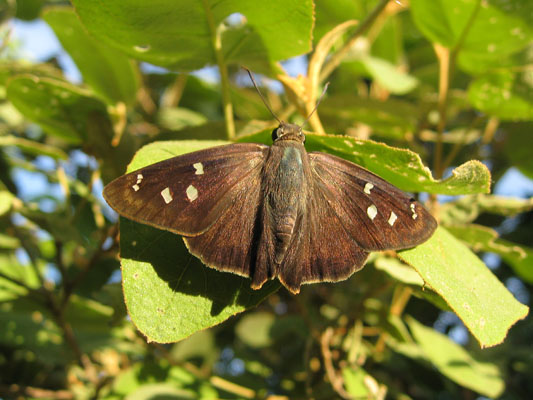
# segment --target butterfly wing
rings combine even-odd
[[[437,226],[436,221],[422,205],[396,187],[369,171],[357,165],[340,158],[324,153],[314,152],[309,154],[311,167],[316,190],[321,193],[350,236],[359,246],[368,251],[391,249],[401,249],[413,247],[427,240],[433,233]]]
[[[329,202],[330,200],[322,190],[315,190],[307,199],[306,212],[302,214],[299,224],[296,228],[299,233],[294,238],[289,247],[278,276],[281,282],[293,293],[299,293],[300,285],[305,283],[326,282],[335,282],[345,280],[356,271],[362,268],[368,255],[350,235],[339,216],[335,213]]]
[[[253,186],[260,187],[260,175],[269,146],[257,144],[243,143],[215,147],[175,157],[146,167],[119,177],[106,186],[103,193],[108,204],[120,214],[129,219],[186,236],[198,235],[208,230],[218,219],[223,217],[243,192]]]
[[[400,249],[412,247],[428,239],[436,228],[436,221],[419,203],[391,184],[363,168],[340,158],[324,153],[314,152],[309,154],[310,169],[307,174],[312,193],[308,198],[305,212],[301,215],[297,229],[300,233],[294,237],[279,273],[279,279],[292,293],[298,293],[301,284],[328,281],[332,282],[344,280],[364,265],[369,251],[392,249]]]

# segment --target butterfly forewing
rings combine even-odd
[[[194,236],[206,231],[226,212],[239,196],[251,179],[256,179],[261,172],[268,146],[244,143],[215,147],[176,157],[151,165],[118,178],[105,187],[104,196],[107,202],[120,214],[132,220],[184,235]]]
[[[436,228],[436,222],[423,206],[394,186],[363,168],[340,158],[327,154],[314,152],[309,154],[314,177],[315,189],[325,197],[346,230],[359,246],[366,250],[402,249],[416,246],[429,238]]]

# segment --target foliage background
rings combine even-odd
[[[490,194],[490,187],[504,183],[511,171],[533,179],[531,140],[533,113],[533,4],[527,0],[365,1],[361,0],[249,1],[123,0],[119,2],[26,0],[2,3],[3,38],[0,83],[0,396],[38,398],[295,398],[529,398],[533,392],[532,322],[525,318],[533,284],[532,193],[513,198]],[[120,223],[101,198],[102,185],[130,169],[227,140],[267,142],[274,123],[239,65],[246,65],[260,75],[268,100],[280,118],[302,123],[315,103],[325,81],[332,83],[318,111],[309,122],[308,149],[330,152],[359,163],[406,190],[418,193],[442,224],[432,239],[413,250],[375,254],[363,270],[343,283],[305,286],[299,296],[292,296],[273,281],[261,291],[251,291],[246,280],[206,268],[187,253],[179,237],[124,220]],[[76,84],[65,79],[63,66],[54,58],[38,64],[25,61],[10,34],[14,18],[29,21],[41,18],[50,26],[79,69],[84,82]],[[208,66],[217,79],[215,83],[191,72]],[[43,193],[29,195],[26,187],[45,181]],[[288,75],[296,56],[303,76]],[[122,271],[118,255],[120,240]]]

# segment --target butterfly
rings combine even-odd
[[[131,220],[182,235],[189,251],[208,266],[250,278],[252,289],[259,289],[267,280],[277,278],[291,293],[298,293],[302,284],[345,280],[363,266],[370,252],[391,249],[397,250],[413,247],[427,240],[437,227],[436,221],[420,203],[393,185],[362,167],[341,158],[321,152],[305,152],[305,135],[300,126],[282,121],[272,133],[273,145],[238,143],[210,148],[171,158],[126,174],[114,180],[105,187],[103,194],[109,205],[121,215]]]

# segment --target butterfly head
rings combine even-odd
[[[275,129],[273,130],[272,135],[272,140],[275,142],[283,140],[289,140],[296,141],[301,143],[305,143],[305,136],[302,130],[302,127],[296,124],[291,124],[281,121],[280,125]]]

